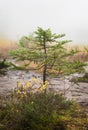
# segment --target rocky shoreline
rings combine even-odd
[[[85,83],[81,82],[76,84],[72,82],[69,81],[69,78],[74,77],[75,77],[75,78],[79,76],[80,77],[83,75],[81,74],[82,75],[75,74],[65,78],[64,79],[59,77],[53,78],[48,78],[50,84],[49,85],[47,89],[47,91],[54,91],[56,93],[60,93],[64,95],[67,99],[71,99],[75,100],[81,104],[83,106],[87,108],[88,108],[88,83]],[[32,71],[25,72],[27,71],[14,70],[16,71],[11,70],[9,71],[8,71],[7,75],[3,76],[0,76],[0,96],[7,96],[17,85],[17,81],[27,80],[31,80],[34,76],[35,77],[39,79],[42,80],[42,75]],[[87,111],[88,113],[88,110]]]

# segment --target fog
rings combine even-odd
[[[51,30],[55,33],[65,33],[66,35],[66,39],[70,39],[74,42],[72,43],[81,44],[88,44],[88,14],[87,16],[88,8],[88,0],[0,0],[0,36],[6,37],[10,39],[15,40],[19,39],[20,37],[24,35],[28,35],[37,29],[38,26],[45,28],[43,29],[51,28]]]

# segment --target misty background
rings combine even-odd
[[[28,35],[37,29],[37,27],[42,27],[45,29],[49,28],[55,33],[64,33],[66,34],[66,38],[67,40],[71,40],[76,44],[88,44],[88,0],[0,0],[0,37],[3,37],[8,38],[12,40],[18,40],[21,36],[26,35]]]

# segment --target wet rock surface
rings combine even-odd
[[[34,77],[35,77],[42,80],[42,76],[39,74],[32,71],[27,72],[25,71],[15,70],[17,71],[12,70],[10,72],[9,70],[5,76],[1,75],[0,76],[0,96],[7,96],[9,93],[10,92],[14,90],[15,87],[16,89],[17,83],[18,81],[22,81],[20,82],[30,80]]]
[[[69,78],[75,77],[76,79],[79,75],[80,78],[82,75],[81,73],[81,75],[75,74],[69,77],[63,78],[58,77],[54,78],[48,78],[50,84],[48,88],[47,87],[47,91],[54,91],[54,92],[63,94],[67,99],[71,99],[75,100],[81,104],[81,105],[86,107],[87,109],[88,107],[88,83],[83,83],[83,82],[75,84],[76,83],[69,82]],[[42,75],[32,71],[26,71],[28,72],[24,71],[17,70],[15,71],[12,70],[8,71],[7,75],[3,76],[0,76],[0,96],[7,96],[17,85],[17,81],[30,80],[34,77],[35,77],[42,80]]]

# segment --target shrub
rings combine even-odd
[[[68,100],[67,100],[62,96],[58,94],[50,93],[46,93],[43,91],[37,91],[36,93],[33,91],[29,91],[24,88],[23,84],[19,83],[17,88],[16,88],[14,93],[6,99],[1,99],[0,102],[0,130],[87,130],[87,119],[85,113],[83,112],[78,104],[72,101]],[[41,87],[37,90],[41,90],[42,87]],[[29,85],[30,87],[34,87]],[[43,88],[42,90],[44,90]]]

